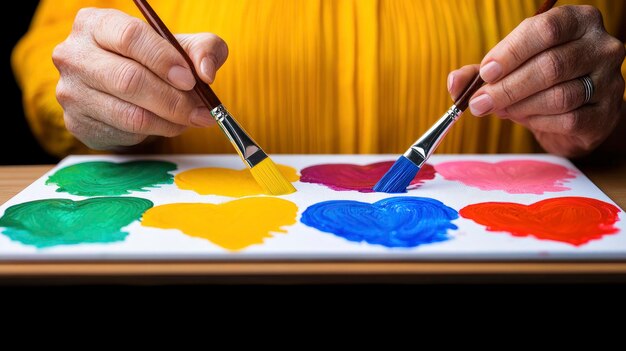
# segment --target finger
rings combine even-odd
[[[486,85],[478,91],[470,102],[470,109],[474,115],[481,116],[496,111],[504,109],[534,94],[557,84],[583,76],[590,73],[591,68],[595,67],[599,58],[598,53],[588,50],[589,45],[588,41],[582,41],[571,42],[543,52],[522,65],[522,66],[499,81]]]
[[[566,113],[555,115],[544,115],[532,116],[527,118],[528,127],[535,131],[563,135],[576,136],[581,137],[596,133],[597,129],[603,126],[597,125],[602,122],[602,118],[597,118],[605,110],[602,103],[598,104],[586,105],[578,109]]]
[[[580,79],[575,79],[557,85],[533,95],[498,112],[497,114],[502,117],[514,116],[519,118],[537,115],[557,115],[572,111],[582,106],[585,102],[586,95],[585,87]],[[600,92],[596,91],[595,97]]]
[[[479,65],[469,65],[461,67],[461,68],[450,73],[447,80],[448,90],[450,92],[452,99],[456,101],[460,97],[462,93],[467,87],[469,83],[473,80],[475,76],[478,71]]]
[[[211,84],[214,82],[217,70],[225,63],[229,53],[227,43],[216,35],[209,33],[200,33],[198,34],[186,34],[176,35],[181,45],[186,51],[194,63],[195,68],[201,78],[207,83]]]
[[[590,152],[598,146],[615,127],[619,120],[619,110],[622,104],[621,94],[616,98],[610,98],[613,94],[624,86],[622,80],[613,80],[610,84],[602,85],[598,95],[594,95],[590,104],[586,104],[575,110],[562,114],[551,116],[542,115],[529,117],[524,120],[526,125],[535,135],[540,143],[547,151],[569,157],[578,156]]]
[[[147,137],[147,135],[136,134],[122,131],[104,123],[87,116],[81,115],[76,115],[66,112],[64,118],[66,127],[74,136],[91,149],[98,150],[115,150],[116,148],[136,145],[144,141]]]
[[[152,72],[135,61],[100,50],[92,53],[90,63],[77,62],[73,63],[80,66],[83,81],[91,87],[143,108],[173,123],[188,126],[206,127],[214,124],[214,119],[208,110],[194,93],[181,91],[164,82]]]
[[[84,99],[89,93],[92,89],[76,81],[69,81],[62,77],[57,84],[56,93],[57,100],[63,106],[64,114],[64,118],[66,129],[86,145],[93,149],[100,150],[109,149],[115,146],[126,146],[138,144],[148,136],[122,131],[103,122],[90,117],[85,114],[85,107],[92,106],[96,106],[91,99]]]
[[[173,123],[164,119],[145,109],[110,95],[100,93],[102,99],[107,99],[103,104],[103,108],[92,111],[90,116],[116,128],[127,132],[145,135],[153,135],[167,137],[173,137],[182,134],[188,127]]]
[[[549,151],[564,156],[571,157],[584,154],[596,148],[605,138],[607,134],[605,130],[613,128],[611,125],[603,126],[607,121],[599,117],[606,113],[605,106],[601,103],[594,105],[586,105],[576,110],[567,113],[554,116],[536,116],[528,118],[528,128],[530,128],[541,143]]]
[[[511,73],[531,58],[549,48],[581,38],[587,31],[591,24],[597,24],[602,19],[598,10],[589,6],[561,6],[553,9],[543,14],[526,19],[514,30],[491,50],[483,59],[480,70],[481,76],[487,83],[492,83]]]
[[[179,135],[186,129],[186,126],[176,124],[166,120],[145,109],[108,94],[87,87],[83,87],[79,100],[74,102],[81,107],[81,114],[102,122],[119,130],[135,134],[171,137]],[[56,90],[64,89],[61,87]]]
[[[538,131],[532,131],[535,138],[540,144],[543,149],[548,153],[563,157],[575,157],[587,154],[590,150],[585,148],[584,144],[580,142],[580,137],[574,136],[557,134]]]
[[[114,52],[138,62],[146,67],[163,80],[170,83],[175,87],[182,90],[190,90],[194,87],[196,82],[187,63],[177,50],[146,23],[136,18],[127,15],[117,10],[106,10],[100,16],[94,31],[94,40],[103,49]],[[86,16],[93,15],[87,12]]]

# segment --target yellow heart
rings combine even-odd
[[[145,212],[142,219],[143,226],[165,229],[177,229],[190,236],[206,239],[226,249],[235,251],[243,249],[254,244],[262,244],[265,238],[272,238],[272,232],[287,233],[282,227],[295,224],[298,208],[294,203],[279,198],[263,197],[252,197],[219,204],[191,203],[180,203],[170,204],[154,207]]]
[[[181,189],[194,191],[199,194],[204,195],[218,195],[234,197],[240,197],[264,194],[263,190],[254,179],[249,169],[237,170],[222,168],[199,168],[181,172],[175,176],[175,183]],[[282,165],[277,165],[278,170],[283,174],[288,181],[293,182],[300,180],[294,168]]]

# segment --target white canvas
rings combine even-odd
[[[177,230],[144,227],[137,221],[124,228],[129,234],[125,241],[115,243],[67,245],[40,249],[22,244],[0,234],[0,260],[24,261],[39,260],[87,260],[91,261],[138,260],[387,260],[611,260],[626,258],[626,224],[623,210],[619,215],[620,220],[615,224],[619,232],[577,247],[566,243],[536,239],[531,237],[515,237],[507,233],[487,232],[485,227],[461,216],[453,222],[459,229],[447,231],[451,240],[409,248],[391,248],[365,243],[356,243],[302,224],[299,217],[310,205],[329,200],[353,200],[371,203],[398,194],[362,193],[354,191],[335,191],[321,185],[296,182],[297,193],[280,197],[296,204],[298,209],[297,223],[286,228],[288,233],[277,233],[260,245],[254,245],[237,252],[231,252],[203,239],[190,237]],[[539,194],[510,194],[503,191],[485,191],[443,178],[440,174],[403,196],[415,196],[433,198],[458,211],[467,205],[485,202],[510,202],[529,204],[548,198],[572,196],[589,197],[615,204],[566,159],[548,155],[435,155],[428,162],[433,165],[447,161],[479,161],[492,162],[521,159],[545,161],[565,166],[577,172],[577,177],[564,184],[572,190]],[[59,169],[72,164],[95,160],[118,162],[140,159],[155,159],[176,163],[178,167],[174,174],[194,168],[215,167],[243,169],[242,161],[235,155],[179,156],[156,155],[152,156],[72,156],[63,160],[59,165],[0,207],[1,216],[9,206],[30,201],[51,198],[82,200],[89,198],[57,192],[57,185],[44,185],[48,177]],[[332,163],[366,164],[383,161],[394,161],[397,155],[273,155],[272,159],[277,163],[294,167],[298,171],[307,166]],[[235,200],[227,196],[199,195],[192,191],[178,189],[174,183],[142,192],[136,192],[126,195],[151,200],[155,206],[171,203],[220,203]]]

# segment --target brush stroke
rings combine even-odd
[[[374,192],[373,188],[376,184],[391,167],[395,163],[392,161],[386,161],[365,165],[343,164],[324,164],[307,167],[301,170],[301,176],[300,181],[306,183],[320,184],[337,191],[356,191],[366,193]],[[430,180],[435,178],[435,169],[430,164],[425,164],[420,171],[410,183],[408,189],[414,189],[420,186],[425,181]]]
[[[436,171],[448,180],[460,182],[468,186],[490,191],[495,190],[501,190],[513,194],[535,194],[540,195],[546,192],[563,192],[571,189],[562,185],[569,180],[576,177],[576,172],[564,166],[547,162],[531,160],[513,160],[493,163],[478,161],[457,161],[440,163],[435,166]]]
[[[43,248],[61,245],[70,245],[92,243],[109,243],[123,241],[129,234],[120,229],[139,219],[146,210],[153,206],[152,202],[145,199],[129,197],[100,197],[79,201],[75,201],[67,199],[47,199],[23,203],[9,207],[0,219],[0,227],[4,227],[3,234],[12,240],[39,248]]]
[[[475,204],[465,207],[460,211],[460,215],[477,223],[486,226],[487,231],[498,232],[507,232],[515,236],[524,237],[531,236],[538,239],[556,241],[578,246],[584,245],[590,241],[599,239],[606,235],[613,234],[619,231],[614,225],[619,219],[618,214],[621,210],[613,205],[596,199],[581,197],[562,197],[543,200],[527,206],[522,204],[501,202],[492,202]]]
[[[407,193],[407,188],[411,182],[421,169],[410,160],[403,155],[398,158],[398,159],[392,166],[375,185],[372,189],[376,192],[389,193],[393,194],[400,193]]]
[[[218,195],[232,197],[239,197],[265,194],[266,193],[256,181],[253,177],[249,169],[236,170],[224,168],[198,168],[182,172],[176,175],[175,180],[176,185],[181,189],[186,190],[191,190],[202,195]],[[282,165],[277,165],[277,168],[289,182],[297,182],[299,178],[294,168]]]
[[[305,210],[300,221],[310,227],[342,237],[350,241],[361,242],[388,247],[414,247],[425,244],[450,240],[446,231],[457,229],[456,225],[451,222],[458,218],[458,213],[453,209],[434,199],[418,197],[392,197],[371,204],[356,201],[340,200],[322,202],[311,206]]]
[[[297,207],[294,203],[279,198],[263,197],[252,197],[232,201],[221,204],[187,203],[169,204],[155,207],[147,211],[144,215],[142,221],[142,226],[166,229],[177,229],[189,236],[208,240],[215,244],[228,250],[235,251],[241,250],[255,244],[262,244],[266,238],[271,238],[273,233],[287,233],[282,227],[296,224]]]
[[[173,176],[170,172],[177,169],[176,164],[170,162],[146,160],[133,161],[118,163],[99,161],[79,163],[60,169],[48,178],[46,185],[55,184],[59,186],[56,192],[65,192],[73,195],[86,196],[113,196],[129,194],[133,191],[145,192],[150,188],[163,184],[173,184]]]

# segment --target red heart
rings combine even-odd
[[[533,236],[539,239],[563,242],[578,246],[585,244],[592,240],[599,239],[605,235],[615,233],[619,231],[614,225],[618,220],[619,208],[611,204],[594,199],[582,197],[562,197],[543,200],[527,206],[522,204],[493,202],[470,205],[464,208],[459,212],[462,217],[470,219],[479,224],[486,226],[488,231],[503,231],[508,232],[515,236]]]
[[[365,165],[343,164],[325,164],[308,167],[301,170],[300,182],[320,184],[324,185],[334,190],[342,191],[355,190],[361,192],[373,192],[372,188],[391,167],[394,163],[393,160]],[[435,171],[433,166],[429,164],[425,164],[411,182],[408,189],[413,189],[419,186],[426,180],[434,179],[435,175]]]

